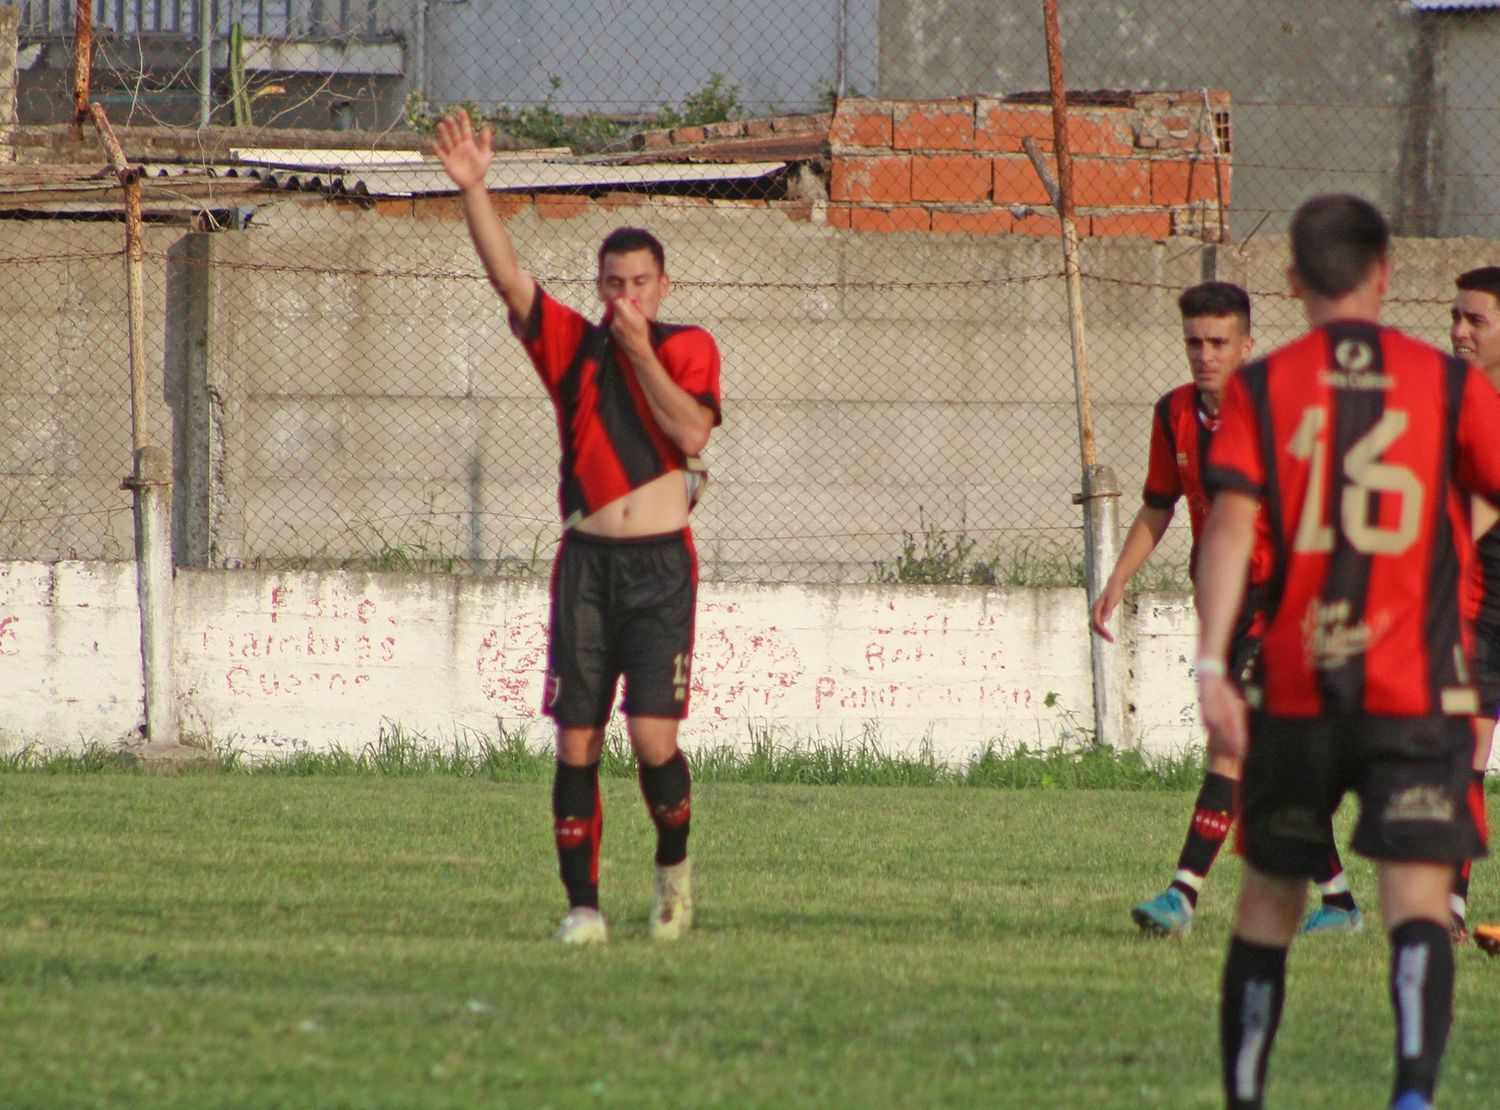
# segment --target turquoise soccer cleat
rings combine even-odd
[[[1348,910],[1326,905],[1321,905],[1309,915],[1300,928],[1300,934],[1361,933],[1364,927],[1363,914],[1358,907]]]
[[[1194,910],[1182,893],[1175,888],[1169,888],[1153,899],[1135,906],[1131,911],[1132,920],[1144,933],[1157,936],[1185,936],[1190,932]]]

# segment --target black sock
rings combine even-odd
[[[554,832],[561,878],[567,892],[570,907],[599,908],[598,861],[602,827],[603,808],[599,790],[599,763],[579,767],[557,762],[553,787]]]
[[[1482,834],[1486,829],[1484,791],[1485,769],[1473,770],[1468,801]],[[1455,897],[1466,904],[1469,891],[1472,860],[1465,860],[1456,872],[1452,892]]]
[[[1447,928],[1429,919],[1407,921],[1391,932],[1390,987],[1396,1022],[1396,1093],[1418,1090],[1430,1101],[1433,1097],[1451,1023],[1455,973],[1454,955]]]
[[[638,765],[638,776],[641,790],[651,818],[657,829],[657,845],[655,861],[660,866],[670,866],[680,863],[686,858],[691,814],[691,778],[688,763],[680,749],[662,765],[649,766],[643,762]]]
[[[1231,941],[1223,973],[1220,1009],[1221,1060],[1226,1103],[1230,1110],[1259,1110],[1262,1104],[1267,1064],[1281,1015],[1284,998],[1287,949],[1260,945],[1234,937]]]
[[[1346,911],[1356,910],[1356,902],[1348,887],[1338,850],[1335,846],[1331,851],[1325,872],[1315,876],[1314,880],[1320,891],[1323,905]]]
[[[1190,905],[1196,907],[1199,886],[1183,877],[1183,872],[1195,876],[1199,884],[1210,870],[1232,824],[1235,783],[1233,779],[1210,771],[1205,777],[1196,800],[1191,825],[1179,857],[1177,868],[1179,875],[1171,885],[1183,893]]]

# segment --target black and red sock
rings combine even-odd
[[[1199,888],[1212,866],[1227,836],[1233,820],[1235,781],[1225,775],[1209,772],[1205,777],[1196,800],[1190,828],[1179,857],[1176,875],[1171,885],[1182,893],[1190,905],[1196,907]]]
[[[599,849],[602,833],[603,808],[599,788],[599,763],[580,767],[557,762],[553,787],[554,832],[561,878],[567,892],[570,907],[587,907],[597,909],[599,905],[598,881]]]
[[[681,863],[686,857],[691,815],[691,777],[688,763],[680,749],[664,763],[652,767],[642,762],[638,766],[638,777],[641,791],[657,833],[656,863],[661,866],[670,866]]]

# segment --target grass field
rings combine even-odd
[[[1227,858],[1210,878],[1195,932],[1184,941],[1143,941],[1128,922],[1128,905],[1162,887],[1174,862],[1192,795],[1186,790],[977,788],[970,786],[812,786],[703,779],[696,788],[693,845],[698,868],[699,927],[679,945],[653,945],[645,935],[651,835],[633,780],[607,778],[602,889],[614,936],[606,949],[564,950],[547,939],[563,908],[551,844],[548,788],[524,767],[513,778],[458,774],[0,773],[5,854],[0,934],[0,1064],[4,1106],[313,1106],[392,1107],[761,1106],[1218,1107],[1216,996],[1238,863]],[[1384,939],[1377,927],[1363,936],[1303,941],[1293,952],[1287,1010],[1272,1067],[1272,1106],[1377,1107],[1387,1098],[1391,1038]],[[1457,1016],[1440,1095],[1447,1108],[1497,1105],[1500,966],[1471,946],[1458,953]],[[1500,918],[1494,866],[1475,874],[1475,911]],[[1357,894],[1373,890],[1368,866],[1350,861]]]

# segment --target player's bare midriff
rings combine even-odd
[[[687,526],[690,508],[687,483],[683,471],[673,470],[661,475],[642,486],[600,508],[573,526],[580,532],[612,538],[629,538],[677,531]]]

